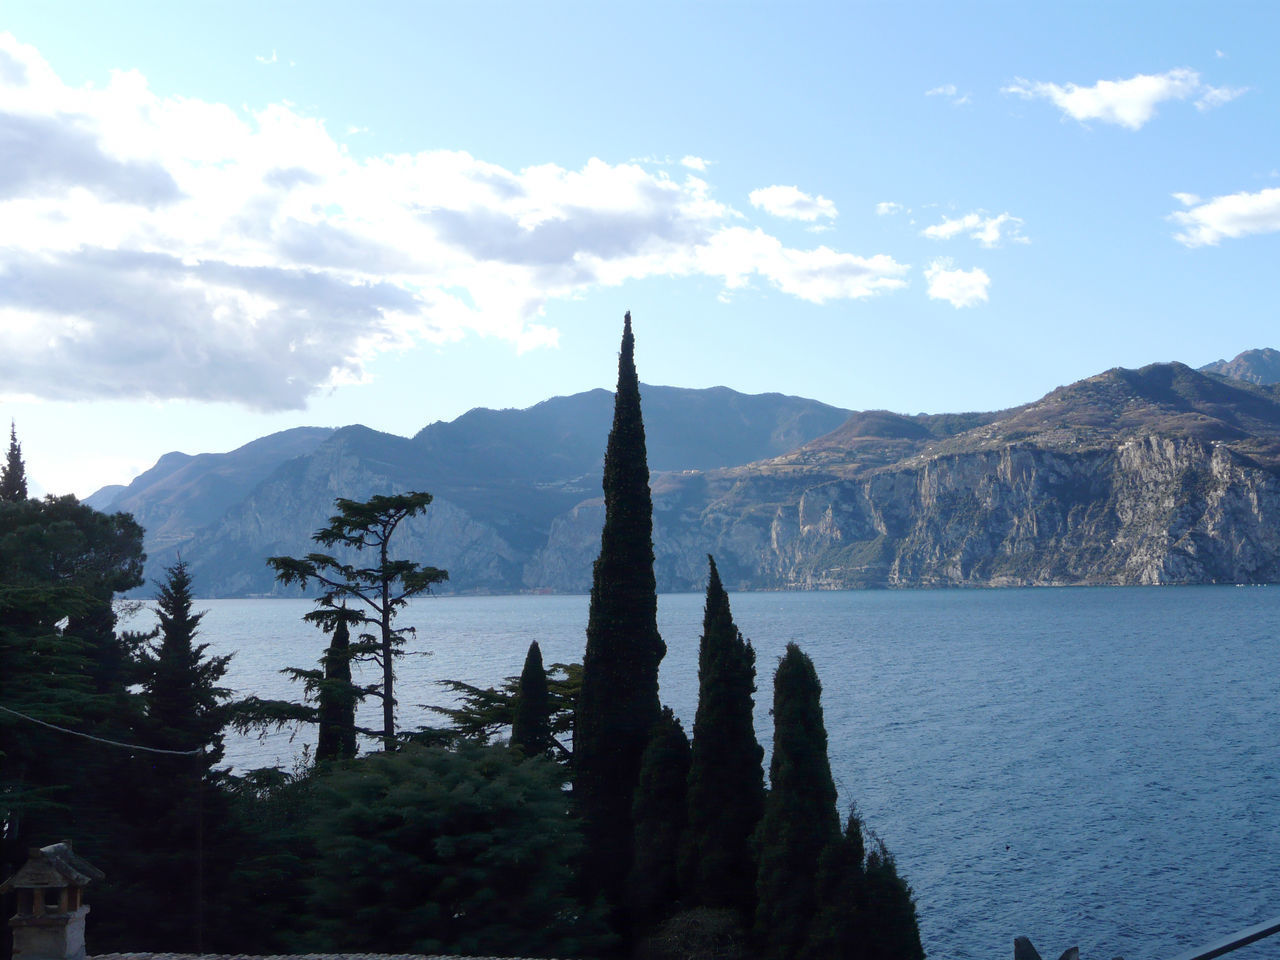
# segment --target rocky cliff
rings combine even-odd
[[[643,393],[654,497],[656,569],[660,590],[701,590],[707,553],[715,553],[725,583],[738,590],[916,586],[1280,582],[1280,388],[1195,371],[1181,364],[1156,364],[1139,370],[1116,369],[1051,392],[1037,401],[1005,411],[931,416],[867,411],[852,414],[799,398],[645,387]],[[612,395],[594,391],[516,411],[476,411],[406,439],[359,427],[267,437],[255,449],[211,458],[169,457],[114,500],[147,518],[152,574],[181,551],[205,596],[276,593],[265,556],[310,552],[310,534],[330,516],[334,498],[425,488],[437,497],[427,515],[406,525],[397,538],[403,555],[450,570],[449,591],[587,591],[603,518],[598,486]]]
[[[1280,412],[1276,390],[1204,376],[1180,364],[1159,364],[1138,371],[1115,370],[1053,392],[1038,402],[998,414],[954,418],[945,425],[887,414],[857,415],[838,431],[777,459],[734,469],[660,479],[655,484],[655,542],[660,584],[665,589],[696,589],[702,555],[713,552],[726,580],[740,587],[803,589],[873,586],[919,586],[1269,582],[1280,580]],[[580,590],[589,576],[589,562],[570,562],[589,543],[600,512],[583,505],[557,523],[539,563],[525,569],[531,585]]]

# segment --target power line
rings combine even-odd
[[[32,717],[7,707],[0,705],[0,711],[7,713],[49,729],[96,742],[127,749],[159,754],[181,756],[195,756],[204,753],[203,748],[185,751],[156,748],[132,744],[88,734],[63,727]]]

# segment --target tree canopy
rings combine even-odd
[[[382,701],[383,722],[381,732],[384,749],[391,752],[396,746],[394,659],[403,653],[406,629],[394,625],[397,614],[411,598],[428,592],[433,585],[449,579],[446,571],[390,556],[390,542],[398,526],[408,518],[424,512],[433,499],[426,491],[374,496],[364,502],[338,498],[335,502],[338,511],[311,539],[326,547],[341,547],[360,553],[367,549],[375,553],[375,564],[364,568],[330,554],[312,553],[302,558],[276,556],[267,558],[281,584],[295,583],[305,590],[313,580],[323,590],[317,601],[318,608],[304,617],[332,632],[340,620],[372,628],[348,648],[351,659],[371,659],[381,669],[382,683],[364,688]]]

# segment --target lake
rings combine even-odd
[[[1078,943],[1085,960],[1165,958],[1280,913],[1280,785],[1276,775],[1280,736],[1280,588],[1184,587],[731,594],[735,620],[758,652],[757,734],[768,750],[773,669],[787,642],[796,640],[813,659],[821,679],[831,762],[843,810],[851,801],[887,844],[917,896],[925,949],[934,960],[1009,960],[1014,936],[1028,935],[1047,960]],[[424,704],[445,702],[441,677],[488,685],[519,673],[529,642],[538,640],[546,662],[581,660],[587,611],[586,596],[432,597],[413,602],[401,619],[419,631],[397,673],[400,723],[411,728],[427,716]],[[204,600],[201,638],[217,653],[235,652],[228,681],[238,694],[296,698],[301,690],[277,673],[282,666],[315,666],[327,639],[300,619],[312,603],[300,600]],[[658,621],[669,650],[661,671],[662,697],[691,729],[696,702],[696,665],[702,595],[662,595]],[[313,732],[229,741],[228,760],[239,767],[293,763]],[[1266,941],[1234,955],[1249,960],[1280,953]],[[374,704],[364,722],[376,724]]]

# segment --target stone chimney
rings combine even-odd
[[[85,956],[85,918],[90,908],[83,903],[82,892],[93,880],[103,880],[104,874],[73,852],[70,840],[39,848],[29,848],[29,860],[11,877],[0,886],[0,894],[12,891],[16,893],[17,913],[8,921],[13,933],[13,960],[82,960]]]

